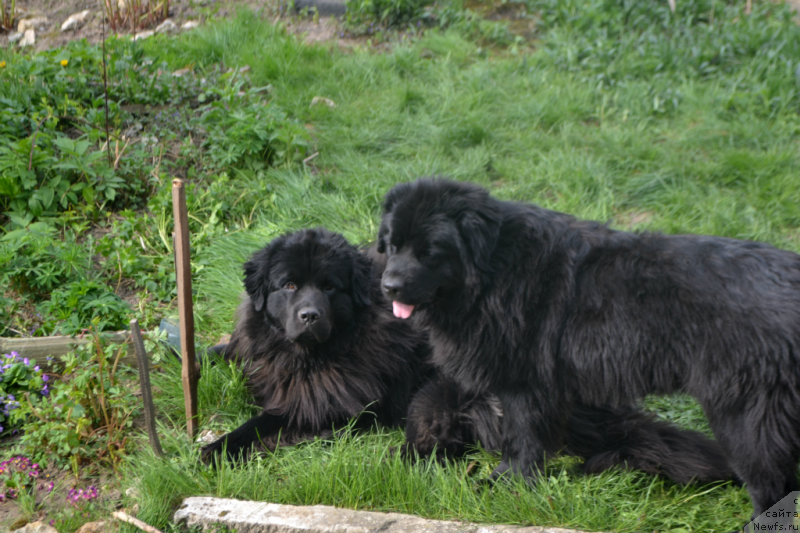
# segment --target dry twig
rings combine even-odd
[[[120,511],[112,512],[112,516],[118,520],[131,524],[148,533],[162,533],[161,531],[125,513]]]

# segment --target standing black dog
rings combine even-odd
[[[422,179],[414,183],[397,185],[386,195],[378,248],[389,256],[381,283],[399,318],[414,316],[415,322],[429,331],[435,365],[467,391],[495,393],[503,405],[503,458],[493,477],[509,472],[532,476],[543,466],[544,456],[561,449],[575,405],[629,405],[646,394],[685,391],[699,400],[720,443],[740,479],[746,483],[757,515],[798,488],[797,466],[800,455],[800,256],[765,244],[715,237],[621,232],[532,205],[495,200],[479,186],[443,180]]]
[[[249,453],[254,446],[269,449],[327,435],[356,417],[356,427],[365,428],[377,423],[392,427],[402,426],[408,413],[406,454],[459,457],[477,442],[492,451],[500,448],[502,415],[497,400],[487,395],[463,392],[453,381],[436,375],[429,363],[430,354],[426,336],[412,329],[409,323],[392,316],[390,303],[382,297],[379,285],[384,256],[375,256],[373,248],[365,255],[339,235],[320,229],[301,231],[279,237],[254,255],[244,266],[247,297],[239,307],[239,319],[229,344],[215,347],[227,357],[241,361],[248,372],[249,384],[263,412],[202,450],[204,460],[211,460],[225,449],[229,458]],[[677,482],[727,480],[733,474],[717,444],[697,432],[683,431],[631,407],[576,409],[569,421],[566,452],[586,458],[585,471],[594,473],[617,465],[663,475]]]

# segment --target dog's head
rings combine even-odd
[[[455,294],[472,297],[491,273],[490,260],[500,232],[501,217],[497,202],[490,197],[487,191],[475,185],[440,179],[421,179],[415,182],[397,185],[386,195],[378,240],[378,251],[387,254],[387,263],[382,279],[382,291],[393,303],[394,314],[401,318],[409,318],[415,307],[433,304],[439,298],[448,298]]]
[[[281,328],[290,340],[305,344],[326,342],[335,330],[349,327],[354,321],[356,311],[370,305],[369,293],[372,275],[372,265],[369,259],[346,241],[343,236],[319,228],[287,234],[276,239],[263,249],[257,252],[244,265],[245,287],[255,312],[262,314],[271,325]]]

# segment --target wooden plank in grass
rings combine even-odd
[[[34,359],[47,372],[52,370],[53,364],[45,359],[49,356],[59,360],[77,346],[91,343],[93,338],[89,335],[82,336],[61,336],[8,338],[0,337],[0,354],[8,354],[16,351],[22,358]],[[107,342],[115,344],[124,344],[129,342],[129,332],[124,331],[101,333],[102,338]],[[136,361],[133,348],[129,343],[127,353],[119,361],[132,366]]]

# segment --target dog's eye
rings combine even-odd
[[[291,291],[295,291],[297,288],[296,284],[292,282],[288,282],[284,285],[284,289]]]
[[[335,290],[335,286],[333,284],[329,283],[328,283],[323,286],[323,290],[326,292],[330,292],[334,290]]]

